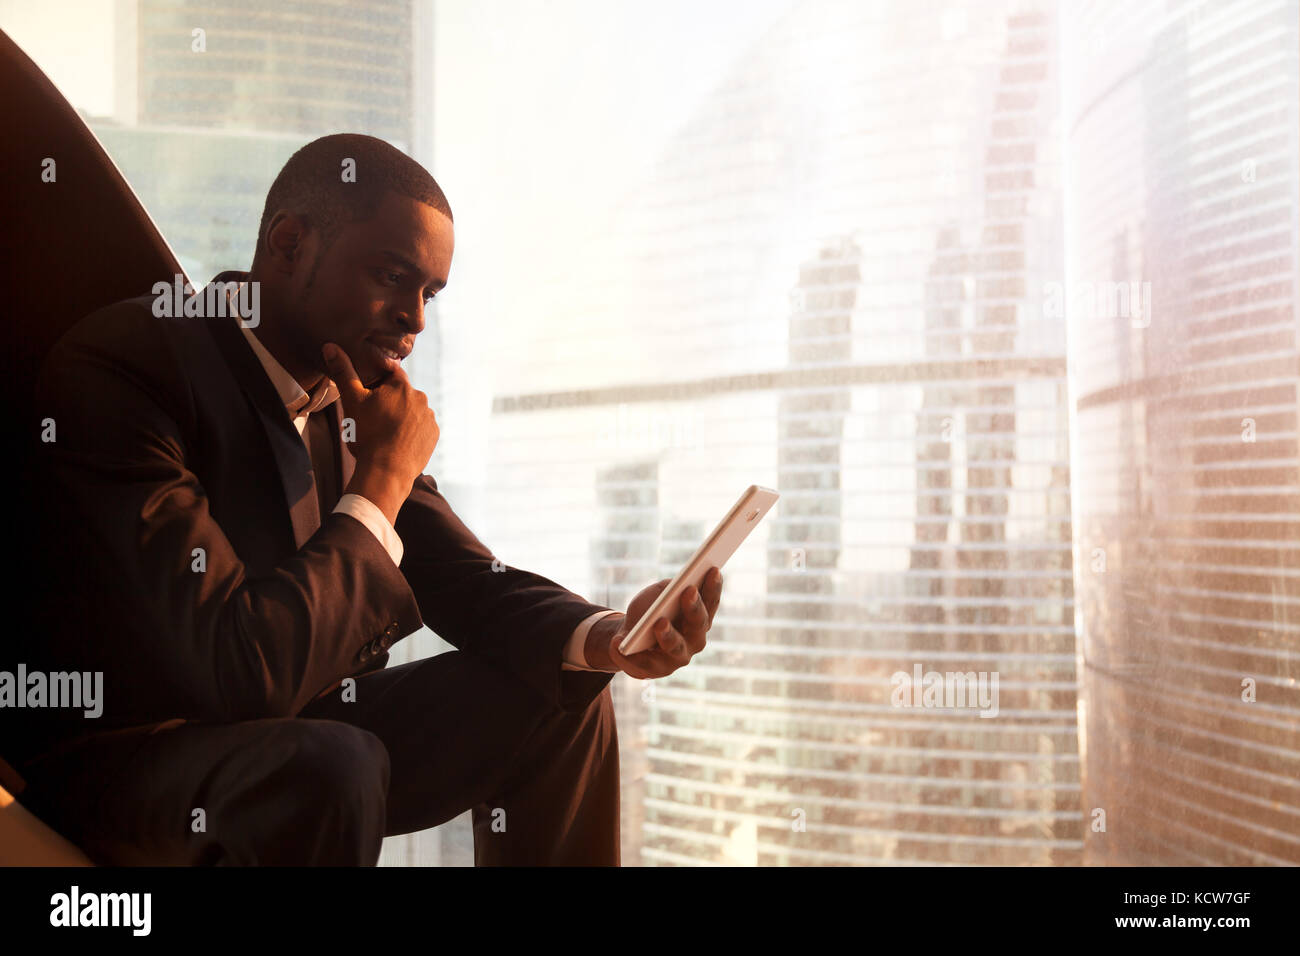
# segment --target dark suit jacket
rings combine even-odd
[[[493,571],[493,553],[460,521],[429,475],[418,477],[394,525],[405,546],[400,570],[371,532],[351,516],[331,513],[300,549],[295,539],[293,503],[310,493],[310,458],[288,414],[234,318],[155,318],[150,295],[113,304],[81,320],[57,343],[41,368],[36,397],[37,416],[55,420],[57,441],[42,446],[37,472],[43,536],[36,546],[50,559],[42,627],[26,644],[33,658],[52,669],[104,672],[103,716],[92,720],[70,710],[44,712],[27,740],[29,754],[70,736],[178,719],[224,722],[293,715],[343,678],[385,666],[390,645],[425,624],[458,649],[496,660],[547,701],[566,710],[583,709],[605,688],[612,675],[561,670],[563,647],[580,620],[601,609],[543,576],[513,568]],[[207,570],[196,570],[196,549],[203,549]]]

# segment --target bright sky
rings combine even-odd
[[[434,175],[449,197],[456,223],[456,248],[448,289],[440,295],[444,342],[444,411],[463,426],[455,444],[458,474],[467,475],[485,459],[486,413],[494,393],[511,391],[511,383],[496,381],[487,358],[517,322],[529,320],[528,295],[549,273],[581,270],[576,251],[598,229],[624,196],[635,190],[668,141],[776,20],[796,4],[795,0],[637,0],[556,0],[546,3],[517,0],[442,0],[435,20]]]
[[[511,286],[551,266],[564,269],[563,257],[641,177],[667,141],[748,49],[795,0],[608,2],[604,0],[561,0],[545,3],[516,0],[445,0],[437,4],[435,35],[435,176],[449,196],[458,223],[453,285],[475,291],[476,303],[502,289],[501,269],[510,269]],[[499,277],[492,283],[478,278],[487,273]]]
[[[612,201],[632,187],[673,131],[689,117],[693,106],[715,88],[735,62],[797,0],[643,0],[611,3],[601,0],[440,0],[435,3],[435,151],[434,172],[457,212],[458,251],[471,246],[477,254],[456,257],[457,288],[485,290],[473,274],[481,270],[499,276],[503,266],[522,278],[591,229]],[[56,4],[0,0],[0,25],[41,65],[75,106],[101,116],[113,113],[113,55],[115,14],[124,0],[70,0]]]
[[[75,106],[100,115],[111,113],[113,108],[112,52],[114,40],[113,26],[116,0],[76,0],[55,4],[33,3],[28,0],[0,0],[0,26],[46,73]]]

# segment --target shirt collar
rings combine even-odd
[[[249,327],[245,326],[239,315],[234,313],[234,318],[274,386],[291,419],[317,411],[332,404],[340,395],[336,385],[327,377],[323,377],[313,388],[310,393],[304,390],[295,379],[269,352]]]

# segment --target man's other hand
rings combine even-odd
[[[390,358],[390,374],[370,389],[363,385],[347,352],[333,343],[326,343],[321,350],[331,377],[339,391],[344,413],[355,425],[350,451],[356,460],[356,468],[345,492],[358,494],[375,504],[393,524],[414,483],[428,463],[440,436],[440,430],[425,394],[413,387],[404,369]]]
[[[633,598],[621,622],[612,615],[607,619],[620,625],[616,628],[594,629],[586,651],[590,666],[604,669],[616,668],[638,679],[651,679],[666,676],[686,664],[705,647],[707,634],[720,603],[722,576],[719,568],[713,567],[706,576],[702,592],[690,587],[684,592],[674,613],[660,617],[651,627],[657,646],[626,656],[619,652],[618,646],[671,581],[664,579],[647,586]]]

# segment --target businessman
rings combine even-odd
[[[425,468],[440,436],[435,415],[400,365],[417,343],[427,304],[447,283],[453,249],[453,215],[439,186],[420,165],[379,139],[347,134],[316,139],[291,156],[268,192],[250,272],[220,274],[221,308],[190,316],[169,306],[161,289],[86,316],[57,343],[40,370],[36,401],[47,437],[38,462],[43,553],[58,590],[30,644],[33,659],[49,668],[103,673],[102,717],[52,710],[38,713],[19,764],[27,807],[102,864],[375,864],[383,837],[428,828],[472,809],[476,864],[616,864],[620,861],[617,739],[608,684],[617,671],[646,679],[669,675],[701,651],[721,598],[718,569],[657,624],[655,648],[624,657],[616,646],[668,583],[657,581],[636,594],[625,614],[593,604],[540,575],[504,565],[458,518]],[[425,623],[457,650],[388,668],[390,646]]]

